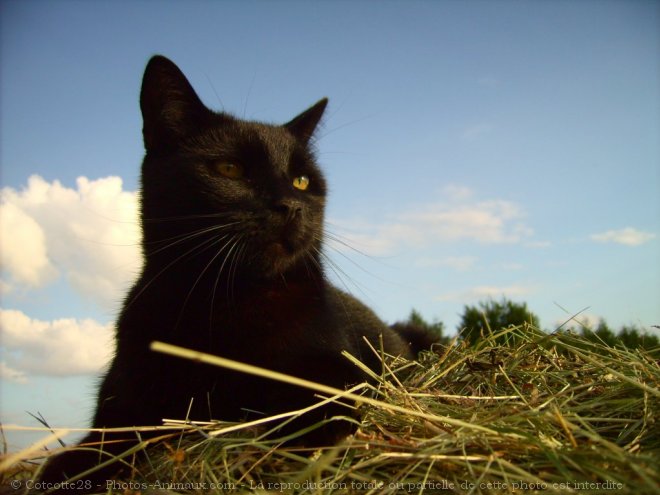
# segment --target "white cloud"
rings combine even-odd
[[[404,250],[421,248],[440,243],[463,241],[471,241],[483,244],[500,244],[521,242],[529,238],[534,232],[524,222],[525,213],[520,206],[510,201],[500,200],[479,201],[472,199],[472,193],[467,189],[452,185],[446,202],[424,204],[409,208],[378,223],[352,219],[333,222],[346,228],[345,240],[348,244],[373,255],[383,255],[396,254]]]
[[[453,269],[457,271],[467,271],[474,267],[479,258],[472,256],[451,256],[439,259],[431,258],[420,258],[415,261],[415,266],[423,268],[440,268],[444,267]]]
[[[326,236],[326,245],[332,249],[341,253],[349,253],[357,251],[368,256],[379,256],[388,255],[395,251],[397,247],[394,239],[376,235],[374,232],[378,230],[378,225],[361,220],[351,219],[347,220],[332,221],[328,222],[330,234]]]
[[[524,265],[522,263],[512,262],[503,262],[499,264],[498,263],[497,267],[503,270],[510,271],[518,271],[524,269]]]
[[[567,316],[562,319],[558,319],[554,322],[555,328],[573,329],[578,331],[583,328],[596,329],[602,320],[602,317],[594,314],[582,312],[576,315]]]
[[[611,242],[628,246],[638,246],[650,241],[656,237],[655,233],[644,232],[631,227],[618,230],[610,230],[602,233],[590,235],[590,238],[596,242],[609,243]]]
[[[524,246],[529,248],[536,249],[544,249],[552,246],[552,243],[549,241],[527,241],[529,242],[525,242]]]
[[[441,197],[454,201],[464,201],[472,198],[474,194],[473,190],[467,187],[455,184],[450,184],[443,187],[440,191]]]
[[[508,299],[512,299],[526,296],[534,292],[534,288],[523,285],[497,286],[484,285],[471,288],[464,291],[445,293],[435,298],[440,301],[457,301],[461,302],[478,301],[489,299],[499,299],[503,297]]]
[[[531,230],[519,221],[524,215],[520,207],[511,202],[503,200],[495,200],[456,205],[438,204],[427,205],[414,212],[407,212],[399,215],[398,219],[405,222],[405,225],[418,231],[428,240],[444,241],[473,240],[482,243],[507,243],[518,242],[524,237],[531,235]]]
[[[7,269],[13,281],[33,287],[38,287],[53,279],[57,272],[47,254],[46,241],[44,231],[36,221],[15,204],[8,203],[0,205],[0,254],[3,268]]]
[[[4,362],[0,362],[0,378],[5,380],[10,381],[21,384],[26,384],[28,381],[26,374],[24,372],[16,370],[10,367]]]
[[[113,351],[113,324],[103,325],[91,319],[77,319],[69,318],[46,321],[31,319],[21,311],[0,309],[0,330],[5,361],[1,365],[3,377],[19,381],[25,381],[27,376],[34,375],[62,376],[86,374],[98,372],[108,363]]]
[[[9,291],[16,285],[24,285],[30,288],[41,287],[54,279],[59,272],[83,297],[91,297],[105,309],[115,308],[128,284],[138,272],[140,263],[137,193],[123,190],[122,180],[116,176],[92,180],[82,177],[77,179],[75,189],[63,186],[59,181],[48,182],[38,176],[31,176],[26,187],[22,191],[7,187],[0,192],[0,215],[2,227],[2,267],[5,277],[2,288]]]

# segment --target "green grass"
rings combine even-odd
[[[471,494],[510,493],[613,493],[648,494],[660,492],[660,349],[649,351],[628,350],[589,342],[568,332],[549,335],[529,326],[520,326],[486,337],[473,348],[455,344],[421,355],[419,362],[386,361],[374,385],[361,385],[337,398],[335,391],[323,388],[318,395],[347,403],[359,426],[356,433],[338,445],[313,451],[282,445],[276,433],[266,436],[273,423],[251,424],[179,424],[180,430],[163,432],[163,440],[156,445],[146,442],[133,449],[141,460],[130,480],[113,485],[117,493],[145,492],[145,487],[166,488],[175,493],[292,493],[327,494],[360,493],[448,493]],[[17,462],[4,473],[4,485],[12,477],[28,476],[17,471]],[[15,460],[34,460],[44,452],[28,452]],[[132,464],[131,453],[123,459]]]

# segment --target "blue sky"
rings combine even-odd
[[[327,249],[341,267],[343,283],[389,322],[405,318],[413,307],[455,331],[464,305],[502,296],[527,303],[548,330],[580,310],[589,322],[604,317],[612,327],[633,324],[648,329],[660,323],[660,64],[659,3],[642,1],[520,2],[149,2],[20,2],[0,1],[0,167],[2,186],[2,331],[0,418],[4,424],[35,425],[25,411],[40,412],[56,426],[84,426],[92,410],[95,378],[111,350],[112,323],[126,287],[139,268],[135,207],[142,148],[138,98],[141,75],[149,56],[161,52],[179,65],[208,106],[251,119],[283,123],[325,95],[331,100],[319,138],[319,159],[330,183],[329,227],[364,255],[335,244]],[[10,443],[23,444],[28,436],[10,431]]]

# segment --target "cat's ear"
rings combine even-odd
[[[328,98],[324,98],[283,126],[304,143],[308,142],[314,133],[322,117],[328,102]]]
[[[205,107],[184,75],[174,63],[165,57],[157,55],[150,59],[144,73],[140,97],[140,103],[143,119],[143,137],[146,150],[151,151],[168,148],[175,145],[180,138],[191,132],[209,118],[210,111]]]

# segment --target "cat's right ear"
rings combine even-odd
[[[175,64],[165,57],[156,54],[147,64],[143,78],[140,99],[140,103],[143,119],[143,137],[146,151],[164,150],[175,146],[177,142],[207,120],[210,112],[201,101],[185,76]]]
[[[328,98],[324,98],[283,126],[302,141],[306,143],[311,139],[322,117],[328,102]]]

